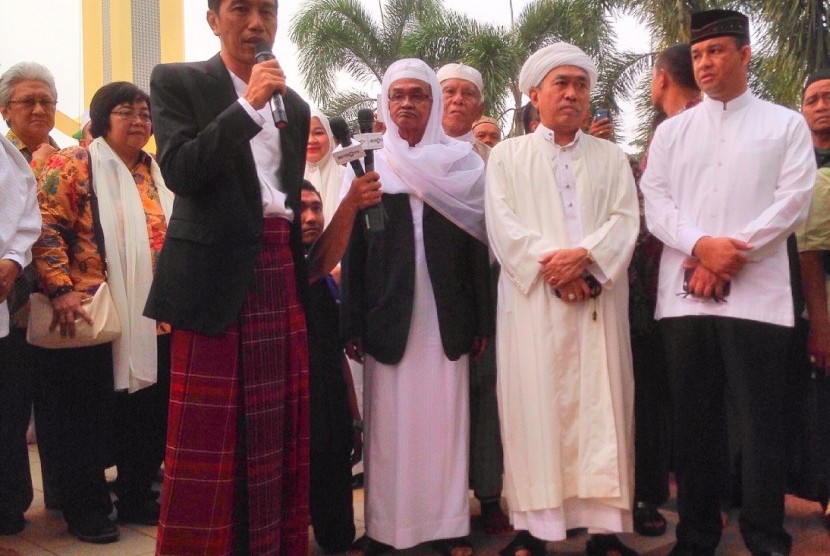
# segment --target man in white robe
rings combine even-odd
[[[364,358],[364,452],[366,491],[366,536],[355,545],[354,554],[376,554],[392,547],[406,548],[431,540],[442,553],[471,554],[472,549],[464,537],[469,533],[468,452],[469,439],[468,358],[482,353],[493,326],[483,208],[484,163],[468,143],[449,138],[441,128],[441,89],[434,71],[421,60],[405,59],[392,64],[383,77],[381,109],[387,126],[383,148],[375,153],[375,169],[381,181],[381,203],[388,216],[383,232],[368,232],[359,220],[353,229],[342,267],[341,337],[349,338],[346,348],[350,357]],[[344,177],[343,194],[355,175],[350,167]]]
[[[589,95],[598,75],[591,59],[575,46],[559,42],[534,53],[521,69],[520,86],[540,112],[541,122],[534,133],[506,140],[493,148],[488,164],[485,209],[490,245],[501,266],[497,310],[498,395],[505,457],[505,491],[514,528],[524,531],[502,552],[511,555],[522,549],[541,555],[544,542],[564,539],[569,528],[588,527],[590,531],[630,531],[633,488],[633,379],[627,315],[628,291],[627,269],[638,231],[638,201],[632,173],[625,153],[613,143],[584,134],[579,128],[589,109]],[[589,541],[588,554],[632,553],[612,535],[596,536]]]
[[[648,166],[641,181],[648,228],[663,244],[655,319],[660,320],[673,396],[675,449],[679,518],[674,555],[714,555],[721,537],[720,500],[722,475],[723,435],[726,427],[724,391],[734,413],[742,461],[740,531],[752,555],[789,553],[792,539],[783,527],[785,474],[783,415],[786,371],[795,320],[786,239],[806,216],[816,172],[809,131],[800,114],[757,98],[748,90],[748,71],[751,55],[748,17],[732,10],[709,10],[691,15],[691,55],[696,82],[706,96],[700,104],[660,124],[649,148]]]

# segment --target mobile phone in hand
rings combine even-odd
[[[599,108],[595,113],[595,120],[598,121],[604,119],[610,118],[610,112],[608,108]]]

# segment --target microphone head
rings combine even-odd
[[[255,59],[257,63],[260,63],[268,60],[275,59],[270,47],[265,41],[258,41],[255,46]]]
[[[329,122],[333,137],[344,147],[346,147],[351,144],[349,127],[344,118],[338,116],[330,119]]]
[[[373,131],[374,123],[374,114],[373,110],[367,108],[363,108],[358,111],[357,115],[357,119],[361,134],[362,133],[370,133]]]

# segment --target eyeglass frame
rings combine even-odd
[[[38,104],[47,110],[52,109],[52,110],[56,109],[57,99],[45,97],[35,98],[37,97],[28,97],[21,100],[9,100],[8,105],[17,104],[22,105],[25,110],[34,110]]]
[[[144,124],[152,124],[152,117],[151,113],[147,112],[146,114],[141,112],[137,112],[130,110],[123,109],[121,110],[113,110],[109,113],[112,115],[117,115],[121,120],[126,121],[133,121],[137,118]]]

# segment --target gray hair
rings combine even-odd
[[[7,106],[10,100],[15,86],[19,82],[26,80],[32,80],[41,82],[48,86],[54,98],[57,99],[57,92],[54,78],[51,72],[44,66],[35,62],[21,62],[12,66],[0,76],[0,106]]]

